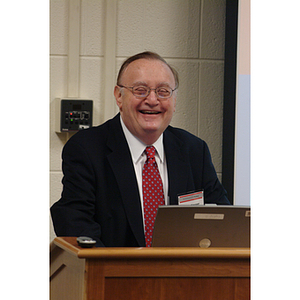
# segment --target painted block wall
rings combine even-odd
[[[145,50],[149,50],[157,52],[179,71],[180,86],[178,94],[176,111],[171,124],[189,131],[205,140],[209,146],[218,176],[222,177],[222,130],[225,22],[225,0],[86,0],[50,0],[50,206],[59,199],[62,190],[61,151],[69,136],[65,133],[55,133],[55,120],[54,99],[75,96],[94,100],[94,126],[100,125],[118,112],[113,95],[113,89],[117,72],[123,60],[132,55]],[[50,241],[55,237],[51,222]],[[75,70],[76,76],[69,70]]]

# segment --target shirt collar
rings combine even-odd
[[[151,145],[147,145],[140,140],[131,133],[123,122],[122,117],[120,117],[121,125],[124,133],[131,152],[132,158],[134,163],[136,163],[140,158],[143,154],[146,147]],[[161,134],[157,141],[152,145],[156,148],[156,149],[158,156],[162,163],[164,162],[164,157],[163,138],[163,134]]]

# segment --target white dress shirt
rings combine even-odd
[[[145,163],[147,157],[144,151],[146,147],[152,145],[147,145],[140,140],[136,137],[129,131],[121,118],[120,117],[122,127],[130,150],[134,167],[138,185],[140,195],[142,212],[144,216],[143,207],[143,201],[142,180],[142,170]],[[169,205],[168,192],[168,177],[166,160],[164,151],[163,142],[163,135],[161,135],[157,141],[153,145],[156,149],[155,157],[161,178],[162,180],[164,193],[165,205]]]

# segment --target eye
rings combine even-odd
[[[167,87],[159,87],[161,88],[157,88],[157,94],[161,97],[169,97],[171,94],[171,89]]]
[[[133,88],[133,92],[134,94],[142,96],[142,95],[146,95],[148,92],[148,88],[143,86],[138,86]]]

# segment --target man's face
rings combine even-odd
[[[171,97],[167,99],[158,99],[153,89],[146,98],[138,98],[132,94],[130,90],[116,86],[114,93],[123,121],[130,132],[145,143],[150,144],[154,143],[167,127],[171,121],[176,105],[176,95],[177,91],[174,91]],[[131,87],[141,85],[154,89],[161,86],[175,88],[175,79],[169,67],[164,63],[159,60],[147,59],[139,59],[129,64],[122,75],[121,82],[122,86]]]

